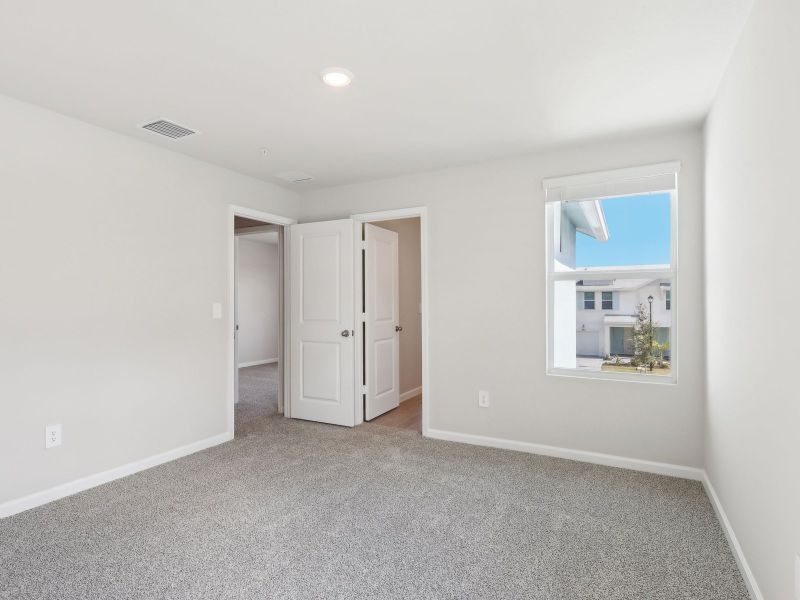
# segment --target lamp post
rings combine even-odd
[[[649,325],[650,341],[649,352],[648,354],[652,353],[653,345],[653,338],[652,315],[652,304],[655,298],[650,294],[647,299],[649,304]],[[652,355],[650,358],[650,368],[652,372]]]

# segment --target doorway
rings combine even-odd
[[[421,331],[418,349],[422,382],[402,391],[404,401],[420,396],[421,432],[426,436],[429,410],[427,355],[427,259],[426,208],[417,207],[356,215],[344,219],[303,223],[286,228],[288,289],[285,300],[287,341],[286,417],[350,427],[372,420],[400,405],[399,345],[395,345],[404,328],[399,319],[399,300],[387,301],[386,295],[399,275],[399,268],[388,268],[382,264],[400,256],[397,234],[375,224],[379,222],[417,218],[419,237],[419,292],[414,301],[417,325]],[[371,239],[379,243],[371,254],[383,265],[369,272],[369,260],[364,262],[364,253]],[[365,311],[365,300],[370,298],[379,305]],[[375,284],[375,294],[368,293],[365,286]],[[392,250],[392,235],[397,243]],[[365,356],[368,347],[372,355]]]
[[[284,413],[284,337],[284,227],[294,221],[277,216],[238,207],[231,207],[230,231],[232,267],[231,290],[231,389],[229,427],[234,436],[245,436],[265,430],[270,419]]]
[[[419,217],[364,222],[362,228],[362,382],[365,387],[362,394],[364,420],[381,426],[422,432],[422,323],[421,230]]]

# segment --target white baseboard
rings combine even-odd
[[[4,518],[56,500],[147,469],[229,441],[234,438],[231,432],[227,432],[114,468],[69,482],[38,492],[0,504],[0,518]]]
[[[407,391],[400,394],[399,399],[400,403],[419,395],[422,393],[422,386]]]
[[[703,471],[702,483],[725,534],[742,576],[750,594],[753,600],[765,600],[746,559],[730,522],[711,482],[706,472]]]
[[[753,600],[765,600],[754,576],[744,555],[731,524],[709,479],[705,470],[697,468],[624,457],[619,456],[511,440],[432,429],[428,429],[426,436],[431,438],[482,446],[512,450],[584,462],[700,481],[703,485],[728,541],[744,581]]]
[[[256,366],[266,364],[277,363],[279,359],[277,358],[268,358],[270,359],[259,360],[241,363],[237,364],[238,368],[243,368],[252,366]]]
[[[482,446],[512,450],[590,463],[688,479],[702,481],[703,475],[702,469],[697,468],[599,453],[518,441],[432,429],[428,428],[427,437]]]

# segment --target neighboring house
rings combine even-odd
[[[563,203],[553,213],[553,243],[554,268],[558,271],[574,271],[576,266],[576,239],[578,232],[588,235],[600,241],[607,241],[609,234],[604,214],[599,201],[583,201],[585,202]],[[576,358],[577,354],[575,328],[577,316],[576,303],[576,280],[554,281],[553,288],[553,362],[556,367],[576,369]]]
[[[656,340],[660,343],[669,342],[671,325],[672,303],[670,282],[666,280],[638,279],[619,279],[615,280],[579,280],[576,285],[576,355],[581,356],[603,357],[616,355],[629,356],[633,354],[633,329],[640,303],[649,311],[648,297],[653,296],[652,317],[656,330]]]
[[[656,340],[661,343],[669,342],[671,322],[671,288],[669,280],[653,279],[630,279],[596,280],[585,279],[576,281],[556,281],[553,289],[554,316],[554,362],[557,367],[576,368],[576,356],[599,357],[633,355],[633,331],[639,303],[649,310],[648,297],[653,296],[652,316],[656,331]],[[576,269],[576,237],[579,232],[602,242],[609,240],[609,233],[601,203],[597,201],[564,203],[554,213],[554,257],[557,271],[572,271]],[[585,269],[588,276],[592,269]],[[669,356],[669,348],[665,354]]]

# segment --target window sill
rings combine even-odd
[[[576,369],[558,368],[548,368],[546,374],[550,376],[569,378],[601,380],[661,385],[675,385],[677,381],[675,374],[662,376],[658,375],[647,375],[631,373],[609,372],[588,371]]]

